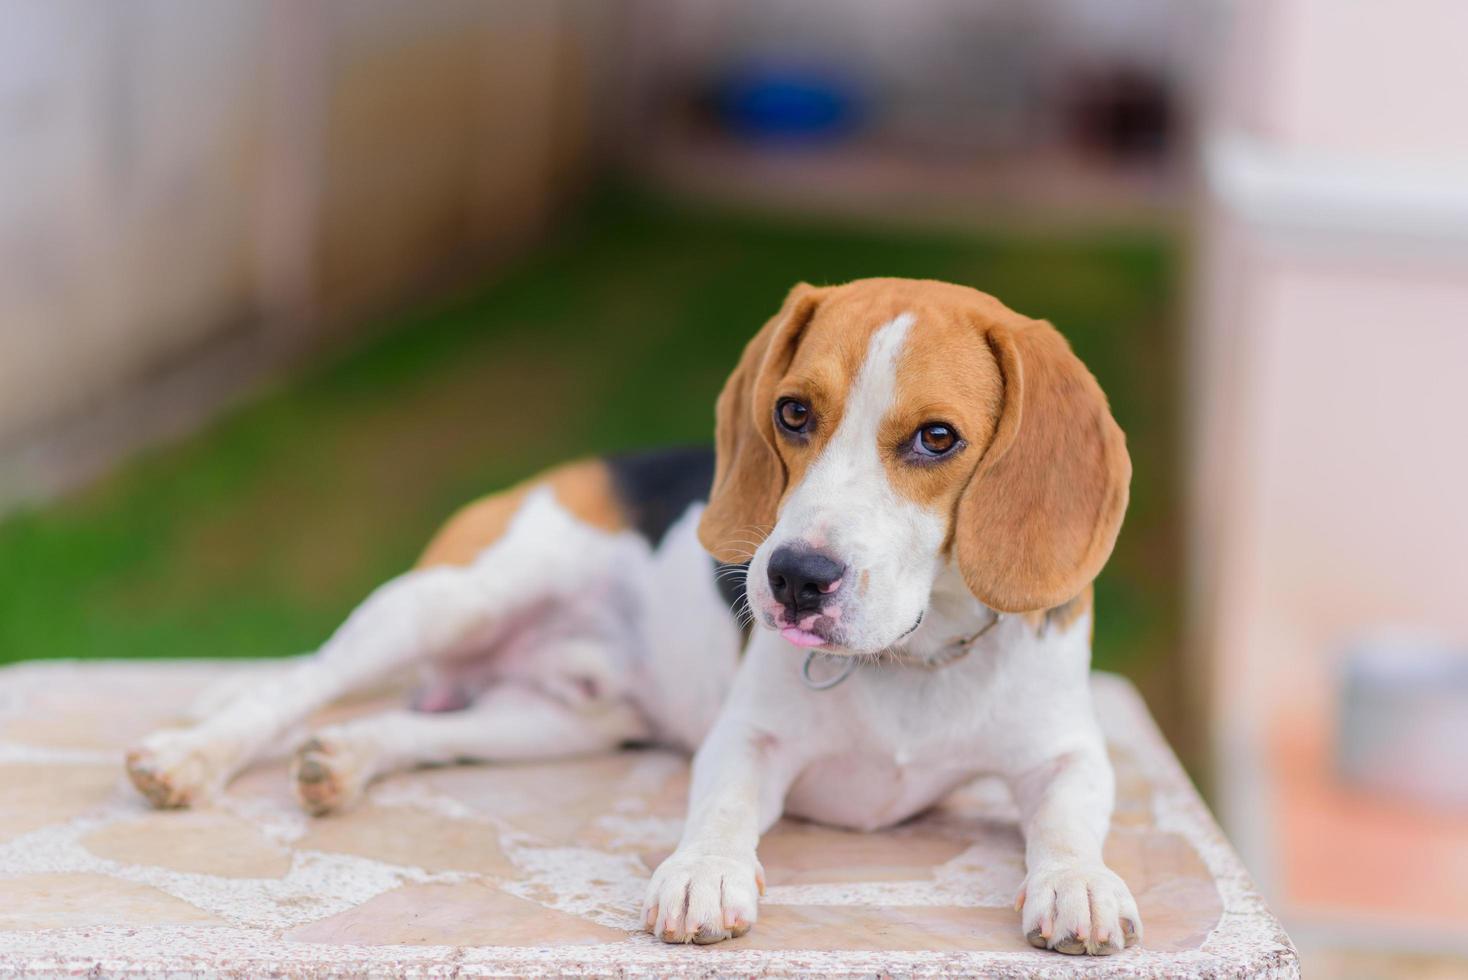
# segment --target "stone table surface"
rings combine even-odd
[[[662,751],[632,751],[547,764],[439,768],[398,775],[376,784],[363,804],[342,815],[312,819],[296,808],[281,757],[254,766],[208,809],[162,812],[149,810],[122,777],[122,749],[153,727],[180,722],[185,708],[222,676],[272,668],[267,664],[192,662],[35,662],[0,669],[0,974],[140,973],[321,976],[369,973],[711,975],[976,974],[1006,976],[1298,976],[1295,952],[1159,734],[1131,685],[1112,675],[1095,676],[1098,709],[1118,771],[1118,802],[1106,859],[1131,885],[1145,921],[1145,946],[1091,961],[1031,949],[1023,938],[1011,903],[1022,878],[1022,845],[1008,793],[992,781],[976,781],[937,809],[886,833],[856,834],[793,821],[781,822],[759,845],[769,884],[756,927],[746,937],[714,946],[667,946],[638,930],[638,910],[649,872],[677,843],[685,801],[687,762]],[[365,701],[331,709],[333,719],[379,706]]]

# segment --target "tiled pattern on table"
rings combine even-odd
[[[373,968],[539,973],[579,970],[636,973],[702,968],[748,973],[980,970],[1015,975],[1064,971],[1067,958],[1028,947],[1011,904],[1023,876],[1022,845],[1009,796],[997,783],[978,781],[930,813],[884,833],[857,834],[794,821],[781,822],[759,845],[769,884],[756,927],[745,937],[713,947],[668,947],[639,931],[638,912],[649,870],[677,844],[687,787],[687,760],[663,751],[637,751],[536,765],[448,767],[398,775],[377,784],[361,807],[315,820],[296,808],[281,757],[254,766],[209,809],[149,811],[122,776],[121,749],[159,724],[180,723],[182,710],[224,675],[272,666],[198,663],[26,664],[0,671],[0,971],[84,972],[93,966],[247,974],[268,968],[315,976]],[[1096,698],[1118,773],[1118,805],[1106,857],[1136,893],[1145,924],[1146,945],[1089,966],[1110,975],[1297,975],[1293,952],[1124,680],[1097,675]],[[370,702],[332,709],[333,717],[375,709]]]

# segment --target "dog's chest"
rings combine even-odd
[[[828,824],[862,830],[871,830],[897,823],[925,809],[977,774],[976,770],[956,759],[949,761],[909,758],[900,752],[883,757],[870,752],[855,751],[820,760],[806,769],[790,790],[786,803],[786,813]]]
[[[900,671],[883,677],[867,676],[852,679],[847,687],[813,694],[820,700],[821,728],[830,748],[807,766],[787,797],[787,812],[810,819],[860,829],[871,829],[895,823],[923,810],[981,771],[982,765],[973,749],[972,718],[945,715],[946,701],[937,678],[917,678]]]
[[[1084,639],[1059,632],[1040,638],[1021,624],[1006,622],[989,643],[954,667],[930,672],[911,669],[864,667],[846,683],[829,691],[809,692],[803,704],[815,716],[814,732],[829,748],[804,770],[787,799],[787,812],[812,819],[862,829],[891,825],[928,808],[977,775],[1021,771],[1065,744],[1070,734],[1089,717]]]

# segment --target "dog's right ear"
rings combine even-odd
[[[780,309],[747,344],[739,362],[718,398],[716,412],[716,467],[709,499],[699,526],[699,540],[718,561],[739,564],[748,563],[756,545],[773,526],[786,483],[786,470],[775,448],[772,416],[775,385],[788,367],[803,334],[826,291],[801,282],[791,289]]]

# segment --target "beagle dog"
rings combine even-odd
[[[1028,874],[1016,900],[1029,943],[1067,953],[1109,954],[1139,940],[1143,929],[1133,896],[1102,859],[1113,798],[1113,775],[1090,701],[1091,583],[1111,553],[1127,503],[1131,461],[1099,386],[1056,330],[970,288],[931,281],[868,279],[830,288],[799,284],[748,345],[717,402],[716,454],[693,450],[575,462],[460,510],[431,541],[416,568],[374,591],[318,651],[237,692],[191,728],[155,732],[127,755],[132,782],[158,807],[202,801],[274,740],[327,702],[411,664],[423,680],[413,707],[323,728],[298,749],[292,771],[302,805],[315,814],[349,805],[372,779],[406,767],[460,760],[534,760],[650,742],[695,751],[689,810],[680,846],[653,874],[644,901],[645,928],[668,942],[710,943],[742,935],[755,924],[763,881],[757,841],[783,813],[849,828],[885,828],[917,814],[981,773],[1006,779],[1021,811]]]

